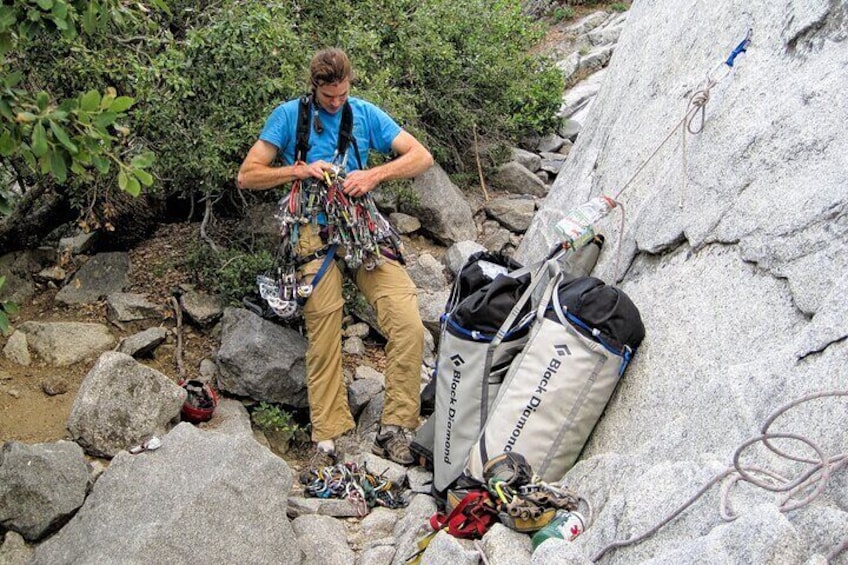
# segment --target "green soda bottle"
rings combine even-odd
[[[550,523],[533,535],[532,540],[533,551],[546,540],[552,538],[563,539],[570,542],[583,532],[585,527],[585,522],[584,517],[579,513],[560,509]]]

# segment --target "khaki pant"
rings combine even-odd
[[[387,259],[370,272],[361,267],[355,274],[355,283],[376,312],[380,329],[387,338],[386,353],[387,358],[385,399],[381,424],[414,428],[418,424],[421,364],[423,351],[424,328],[420,318],[415,287],[402,265]],[[317,441],[338,437],[355,426],[350,410],[342,370],[342,321],[344,301],[342,295],[342,272],[333,261],[303,307],[309,343],[306,356],[307,374],[306,378],[312,426],[312,440]],[[311,225],[302,226],[297,251],[300,256],[309,255],[324,245],[315,226]],[[310,282],[323,263],[323,258],[305,264],[301,269],[301,281]]]

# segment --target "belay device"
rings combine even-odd
[[[295,180],[288,195],[281,200],[276,218],[280,221],[280,242],[272,271],[257,277],[259,294],[274,314],[284,320],[300,315],[303,306],[336,257],[344,260],[348,268],[354,270],[360,267],[370,270],[382,263],[383,256],[403,262],[401,242],[398,235],[378,210],[370,193],[357,197],[345,195],[343,188],[349,146],[353,144],[359,168],[362,163],[355,137],[352,133],[354,115],[348,101],[343,107],[339,136],[332,162],[333,171],[325,171],[323,179]],[[309,146],[309,135],[313,104],[311,96],[302,96],[299,105],[295,157],[296,162],[306,162]],[[324,246],[305,256],[298,255],[297,250],[301,230],[311,225],[320,233]],[[322,258],[322,265],[310,281],[301,280],[297,273],[303,265]]]

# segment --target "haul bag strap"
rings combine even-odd
[[[346,101],[343,107],[339,136],[337,143],[337,155],[343,156],[347,151],[351,143],[354,149],[359,169],[363,169],[361,157],[356,139],[352,133],[353,129],[353,113],[349,101]]]
[[[301,161],[306,163],[307,154],[309,150],[309,144],[311,115],[310,111],[312,100],[311,96],[304,94],[299,100],[297,125],[296,129],[295,162]]]

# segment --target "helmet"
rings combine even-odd
[[[189,380],[179,383],[188,393],[187,398],[182,408],[181,413],[183,420],[188,421],[195,424],[207,421],[211,419],[218,403],[218,398],[213,388],[204,382],[197,380]]]

